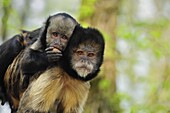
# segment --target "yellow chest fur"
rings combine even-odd
[[[32,83],[30,87],[31,87],[28,95],[29,95],[29,99],[31,107],[35,108],[38,110],[47,111],[51,108],[55,107],[54,104],[56,100],[60,102],[63,106],[65,109],[65,111],[66,113],[76,109],[79,108],[79,110],[82,110],[88,95],[89,90],[90,86],[89,82],[86,82],[75,79],[71,77],[60,68],[56,67],[48,70],[44,73],[36,80]]]

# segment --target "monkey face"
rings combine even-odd
[[[98,60],[97,62],[97,56],[98,52],[96,47],[96,43],[94,47],[91,43],[90,45],[91,41],[90,43],[89,41],[87,46],[84,42],[84,44],[79,44],[81,45],[77,47],[79,48],[74,48],[73,51],[73,55],[71,59],[71,63],[73,68],[77,73],[79,76],[84,78],[89,74],[94,72],[96,68]]]
[[[104,45],[105,45],[103,36],[102,35],[97,29],[88,27],[89,28],[84,28],[78,25],[77,25],[74,30],[67,47],[65,51],[63,53],[63,58],[60,62],[61,67],[71,76],[77,79],[84,81],[88,81],[92,79],[97,76],[98,72],[100,71],[100,67],[103,61],[104,49]]]
[[[61,15],[57,15],[59,16],[53,17],[50,19],[50,24],[47,30],[47,37],[46,41],[47,43],[47,47],[53,47],[61,51],[63,51],[66,47],[72,33],[77,23],[75,23],[75,22],[72,18]]]
[[[69,40],[69,39],[70,38],[65,35],[58,33],[60,32],[55,31],[50,33],[50,37],[48,38],[47,39],[48,44],[47,47],[52,47],[59,50],[59,51],[63,51],[66,47]]]

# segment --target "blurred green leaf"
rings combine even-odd
[[[106,79],[102,79],[99,84],[99,87],[103,90],[108,90],[111,86],[111,85],[110,81]]]

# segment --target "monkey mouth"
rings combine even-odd
[[[86,66],[80,66],[82,67],[77,67],[77,71],[78,75],[84,78],[90,73],[90,69]]]
[[[82,62],[77,62],[79,63],[75,63],[73,66],[74,69],[80,77],[87,77],[89,73],[90,74],[93,70],[93,65],[89,65],[86,63],[82,64]]]
[[[86,65],[77,67],[79,70],[85,70],[89,71],[91,70],[87,67],[89,66],[84,66]]]

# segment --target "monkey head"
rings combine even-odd
[[[66,14],[58,14],[56,15],[51,17],[49,20],[50,23],[48,28],[47,31],[47,39],[46,37],[47,46],[53,47],[60,50],[61,51],[63,51],[66,47],[72,33],[77,23],[72,17]]]
[[[36,50],[45,50],[45,49],[50,47],[55,50],[57,49],[57,50],[62,52],[64,51],[71,36],[75,27],[78,23],[77,22],[73,17],[66,13],[58,13],[58,14],[51,16],[47,19],[43,27],[42,28],[39,38],[40,39],[36,42],[38,43],[33,44],[32,48]]]
[[[66,58],[62,60],[67,62],[63,63],[65,69],[68,73],[68,74],[81,80],[87,81],[95,77],[98,73],[100,69],[100,67],[103,61],[104,47],[104,40],[102,35],[97,29],[91,28],[83,28],[80,26],[76,26],[76,27],[71,38],[64,54],[64,58]]]

